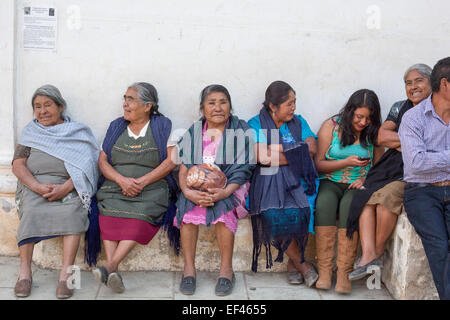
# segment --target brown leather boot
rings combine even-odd
[[[316,236],[315,234],[316,251],[318,262],[318,266],[319,278],[316,284],[316,288],[325,290],[329,290],[331,288],[331,284],[333,265],[334,251],[336,232],[336,226],[319,226],[315,228]]]
[[[348,278],[348,274],[353,270],[353,265],[355,261],[357,253],[358,239],[358,234],[354,233],[352,241],[346,235],[347,229],[339,228],[338,231],[338,250],[337,261],[336,263],[338,268],[337,273],[337,280],[335,288],[335,292],[342,293],[351,293],[351,282]]]

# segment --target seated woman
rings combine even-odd
[[[36,90],[32,97],[32,105],[35,118],[23,130],[16,149],[12,165],[13,172],[18,179],[16,199],[20,221],[17,236],[21,262],[20,273],[15,288],[15,296],[25,297],[31,294],[32,280],[31,264],[34,246],[39,241],[59,236],[63,236],[63,261],[56,293],[57,298],[68,298],[73,295],[73,289],[68,288],[67,280],[72,273],[67,273],[68,266],[73,266],[80,241],[80,236],[89,229],[88,211],[91,197],[95,194],[98,177],[97,163],[99,150],[96,140],[89,128],[82,124],[71,120],[65,113],[66,103],[58,89],[51,85],[44,85]]]
[[[184,271],[179,291],[189,296],[195,292],[196,283],[195,257],[198,234],[198,224],[209,226],[214,223],[221,258],[221,262],[218,281],[215,290],[216,295],[223,296],[230,294],[233,289],[235,281],[232,265],[232,260],[234,241],[234,235],[237,230],[237,219],[245,217],[248,213],[245,207],[245,198],[248,192],[249,183],[254,167],[252,153],[251,137],[245,136],[240,139],[239,134],[246,132],[249,128],[246,122],[231,114],[232,108],[230,95],[227,89],[220,85],[209,85],[201,93],[200,110],[203,116],[200,120],[194,123],[178,142],[180,161],[179,183],[182,191],[177,202],[177,212],[174,224],[180,228],[181,242],[184,258]],[[225,188],[210,188],[205,191],[200,191],[189,188],[187,184],[188,170],[198,164],[216,164],[226,176],[227,182]]]
[[[158,111],[158,97],[156,89],[150,84],[143,82],[131,84],[125,93],[123,106],[124,116],[111,122],[104,140],[98,163],[100,170],[104,177],[99,183],[100,187],[97,193],[99,216],[100,231],[104,246],[107,261],[105,265],[93,269],[93,273],[98,282],[105,284],[115,292],[120,293],[125,290],[122,278],[118,272],[119,264],[137,244],[146,245],[155,236],[164,220],[165,215],[176,191],[176,182],[170,173],[176,166],[171,160],[170,156],[173,147],[166,147],[171,130],[171,121]]]
[[[363,186],[366,175],[370,168],[383,154],[384,148],[376,146],[376,140],[381,121],[380,116],[380,104],[377,96],[372,90],[362,89],[353,93],[345,106],[338,115],[334,116],[323,123],[318,134],[318,151],[315,159],[316,167],[321,176],[321,181],[316,203],[316,251],[318,260],[319,278],[316,284],[316,288],[327,290],[331,287],[336,229],[336,220],[338,219],[337,269],[337,279],[335,291],[339,293],[351,293],[351,284],[347,276],[353,269],[353,264],[355,260],[358,242],[357,235],[351,239],[347,238],[346,233],[347,220],[349,209],[354,193]]]
[[[407,100],[396,102],[392,107],[386,120],[380,128],[378,135],[378,144],[389,149],[370,170],[364,185],[365,189],[356,192],[350,207],[350,213],[347,225],[347,236],[352,236],[355,231],[359,231],[362,249],[362,256],[358,260],[354,271],[350,273],[349,280],[361,279],[367,275],[367,268],[372,265],[382,266],[381,257],[384,251],[385,244],[395,227],[398,217],[402,211],[402,207],[405,182],[403,182],[403,163],[398,130],[403,116],[408,110],[417,105],[431,94],[430,78],[432,70],[429,66],[422,64],[417,64],[412,66],[405,72],[404,79]]]
[[[266,264],[269,269],[273,265],[270,250],[271,243],[278,251],[278,256],[275,261],[282,262],[284,252],[289,257],[288,268],[288,282],[298,284],[306,281],[307,286],[311,287],[317,279],[318,275],[312,266],[304,260],[304,252],[308,238],[308,231],[313,231],[313,219],[314,205],[319,182],[312,158],[316,151],[316,137],[303,117],[294,114],[296,107],[296,99],[295,92],[290,85],[282,81],[274,81],[266,90],[264,103],[259,115],[252,118],[249,122],[250,127],[254,130],[257,149],[257,157],[258,165],[253,176],[250,191],[249,204],[252,217],[252,222],[254,242],[252,270],[257,273],[258,257],[263,244],[266,249]]]

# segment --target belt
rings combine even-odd
[[[431,183],[431,185],[432,185],[440,187],[445,186],[450,186],[450,180],[446,180],[441,182]]]

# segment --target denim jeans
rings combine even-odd
[[[421,239],[430,267],[432,274],[440,299],[445,300],[450,300],[450,269],[449,265],[450,261],[450,186],[445,186],[439,187],[428,184],[409,183],[405,186],[404,203],[405,210],[409,220],[415,229]]]

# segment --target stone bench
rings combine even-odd
[[[183,271],[183,260],[182,253],[176,256],[163,230],[161,228],[154,239],[146,246],[138,244],[120,265],[120,271]],[[13,197],[1,197],[0,201],[2,205],[0,212],[0,255],[19,256],[16,239],[17,229],[19,223]],[[218,271],[220,264],[220,256],[215,235],[214,227],[208,228],[200,224],[196,258],[196,266],[198,270],[211,272]],[[233,267],[235,271],[251,271],[251,265],[253,245],[252,231],[250,217],[238,221],[238,229],[235,236],[233,259]],[[55,238],[39,242],[35,247],[32,261],[38,266],[44,268],[57,269],[61,267],[62,253],[62,238]],[[275,263],[271,269],[266,269],[265,254],[265,248],[262,248],[258,266],[258,272],[286,272],[287,255],[282,263]],[[83,270],[89,269],[88,265],[84,263],[84,238],[77,253],[75,264]],[[305,255],[309,261],[315,262],[314,236],[311,235]],[[98,263],[103,264],[106,260],[102,249]],[[275,260],[277,250],[272,249],[272,255]]]
[[[382,274],[382,281],[395,299],[438,299],[437,293],[420,239],[404,214],[399,217],[396,228],[391,238],[387,243]],[[183,271],[183,257],[175,255],[164,233],[161,229],[148,246],[138,245],[120,265],[120,271]],[[19,221],[16,212],[13,194],[0,194],[0,255],[13,256],[19,256],[16,240],[17,229]],[[196,266],[199,271],[217,272],[220,264],[220,257],[213,227],[200,226],[196,260]],[[250,218],[239,220],[238,230],[236,234],[233,259],[233,267],[235,271],[250,271],[253,245],[251,225]],[[40,242],[35,247],[33,262],[38,266],[44,268],[57,269],[61,268],[62,252],[62,244],[61,237]],[[262,248],[258,265],[258,272],[286,272],[287,255],[282,263],[275,263],[271,269],[265,269],[265,249]],[[314,237],[311,233],[305,255],[307,260],[316,263]],[[82,241],[75,263],[83,270],[90,269],[84,262],[84,241]],[[103,251],[99,258],[100,265],[106,260]],[[276,250],[272,249],[272,257],[276,257]]]
[[[408,219],[405,213],[402,213],[398,219],[396,227],[391,237],[387,243],[384,258],[384,267],[382,271],[382,281],[392,296],[396,299],[424,300],[435,299],[439,299],[438,294],[432,276],[428,261],[425,254],[420,237],[417,234]]]

